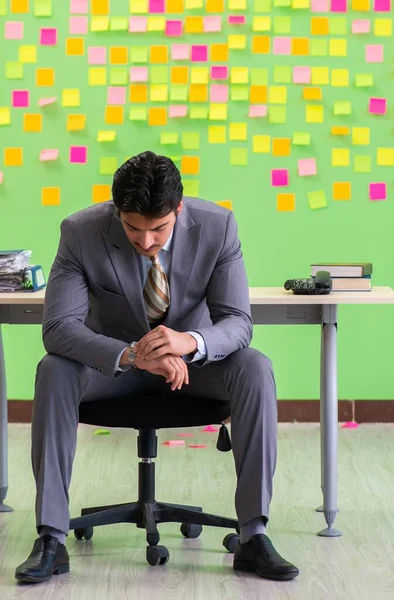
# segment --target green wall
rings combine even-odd
[[[31,0],[28,14],[11,14],[11,3],[0,0],[0,107],[10,107],[11,123],[0,127],[0,170],[5,174],[0,189],[0,248],[23,247],[32,249],[34,262],[42,264],[47,275],[56,250],[61,219],[92,203],[92,184],[111,184],[111,176],[99,174],[101,157],[117,157],[118,161],[147,149],[173,156],[181,168],[181,156],[200,156],[200,175],[184,177],[185,182],[198,181],[200,197],[213,201],[231,200],[238,225],[251,286],[281,286],[288,277],[308,276],[311,261],[373,261],[374,267],[373,285],[394,286],[394,267],[392,225],[394,216],[393,165],[378,165],[377,148],[393,148],[394,46],[393,37],[374,35],[375,19],[390,19],[392,13],[359,12],[350,9],[345,13],[313,13],[309,8],[299,10],[263,2],[257,3],[258,13],[250,0],[246,10],[225,9],[221,33],[184,34],[181,38],[166,38],[162,32],[134,35],[125,31],[84,34],[84,56],[70,57],[64,53],[68,35],[69,2],[54,2],[51,18],[34,16],[35,3]],[[270,104],[268,118],[248,119],[249,102],[230,100],[236,84],[229,84],[228,120],[169,119],[165,127],[149,127],[147,122],[129,121],[130,102],[126,101],[124,125],[107,125],[104,118],[108,86],[88,86],[88,46],[112,46],[226,43],[228,34],[246,34],[247,49],[230,51],[229,67],[267,68],[267,86],[280,85],[287,88],[284,123],[273,123],[276,105]],[[344,306],[339,309],[339,397],[345,399],[393,399],[392,342],[394,334],[394,306]],[[279,399],[317,398],[319,394],[319,327],[257,326],[252,344],[271,357],[276,371]],[[36,364],[43,354],[40,327],[4,326],[9,398],[26,399],[32,397]],[[324,40],[347,39],[347,56],[318,56],[313,42],[306,56],[278,55],[252,53],[252,35],[279,37],[277,16],[290,17],[290,32],[285,36]],[[277,66],[329,67],[331,76],[333,69],[349,69],[349,87],[321,86],[322,102],[303,100],[302,85],[277,82]],[[310,146],[291,145],[291,156],[279,157],[253,151],[253,135],[266,135],[276,138],[291,138],[295,132],[310,132]],[[225,125],[228,135],[230,123],[247,123],[247,139],[218,145],[208,144],[208,126]],[[17,60],[20,45],[37,45],[37,64],[25,64],[23,80],[7,79],[4,63]],[[161,132],[191,132],[200,134],[199,150],[184,149],[180,141],[171,147],[160,143]],[[23,167],[3,166],[3,148],[23,147]],[[55,67],[55,86],[46,88],[36,87],[37,67]],[[42,113],[43,129],[38,133],[23,132],[23,113]],[[62,107],[61,93],[64,88],[80,88],[82,104],[77,108]],[[24,40],[3,39],[5,21],[23,21]],[[59,186],[62,200],[58,206],[42,206],[41,188]],[[332,183],[351,182],[353,195],[350,201],[333,201]],[[298,177],[297,160],[316,157],[318,172],[313,177]],[[365,63],[365,44],[383,44],[384,63]],[[69,146],[88,145],[87,165],[69,164]],[[78,132],[66,132],[67,114],[87,114],[86,130]],[[271,169],[289,169],[290,183],[288,189],[271,187]],[[368,188],[370,182],[387,182],[387,201],[369,201]],[[277,192],[294,192],[296,200],[295,211],[277,211]],[[39,30],[43,27],[58,27],[57,46],[39,46]],[[388,97],[387,115],[368,115],[369,97]],[[331,149],[349,148],[351,165],[344,167],[331,166]],[[311,17],[327,17],[331,33],[325,36],[311,36]],[[306,104],[324,105],[323,123],[305,123]],[[370,145],[358,146],[352,144],[352,127],[370,128]],[[12,108],[12,90],[30,90],[30,107]],[[271,16],[272,31],[252,33],[252,18],[256,16]],[[308,204],[308,192],[325,191],[327,206],[313,211]],[[248,148],[247,166],[230,165],[231,148]],[[354,172],[354,155],[372,156],[371,173]],[[130,16],[128,0],[111,0],[110,16]],[[372,32],[363,36],[351,34],[352,20],[369,19]],[[356,88],[355,75],[372,72],[374,80],[373,88]],[[56,148],[60,153],[56,162],[41,163],[38,159],[41,149]],[[333,116],[334,102],[351,100],[351,115]],[[98,130],[117,130],[116,141],[104,144],[95,141]],[[228,14],[246,15],[247,24],[237,27],[227,25]],[[331,126],[349,126],[351,134],[341,137],[331,135]],[[197,8],[169,18],[182,19],[188,15],[206,15],[206,10]],[[57,103],[40,109],[39,98],[57,96]],[[192,103],[167,101],[157,104],[163,106]],[[182,62],[190,67],[212,64]],[[343,26],[346,33],[334,34]],[[108,62],[108,84],[111,68]]]

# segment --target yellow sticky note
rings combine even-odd
[[[324,122],[324,107],[319,105],[307,105],[306,108],[306,122],[309,123],[320,123]]]
[[[225,201],[219,201],[215,202],[215,203],[228,209],[232,211],[233,209],[232,205],[232,201],[228,200],[223,200]]]
[[[150,86],[150,101],[153,102],[164,102],[168,101],[168,85],[164,84],[154,84]]]
[[[23,148],[4,148],[4,166],[23,166]]]
[[[246,166],[248,162],[248,152],[247,148],[231,148],[230,151],[230,164],[236,166]]]
[[[93,16],[91,19],[90,26],[90,30],[93,32],[108,31],[109,27],[110,21],[108,16]]]
[[[97,138],[97,142],[110,142],[115,140],[116,138],[116,131],[110,131],[100,130],[102,131],[98,131]]]
[[[84,54],[84,39],[82,38],[67,38],[66,41],[66,55],[69,56],[83,56]]]
[[[196,9],[203,8],[203,0],[185,0],[185,9],[188,10],[192,10]]]
[[[129,12],[132,14],[144,14],[148,13],[148,0],[129,0]]]
[[[80,106],[80,90],[78,89],[63,89],[62,92],[62,106],[67,107],[76,107]]]
[[[36,68],[36,83],[37,87],[47,87],[54,86],[55,82],[55,72],[53,68]]]
[[[24,115],[24,119],[23,128],[24,132],[38,132],[42,131],[42,116],[41,114],[37,114],[25,113]]]
[[[92,200],[94,203],[98,203],[107,201],[111,199],[111,186],[107,184],[94,184],[92,187]]]
[[[271,17],[267,16],[254,16],[253,18],[252,27],[252,31],[258,31],[256,32],[265,31],[263,32],[272,30],[271,29]]]
[[[269,103],[276,104],[286,104],[287,102],[287,88],[284,86],[270,86],[269,89]]]
[[[329,55],[332,56],[347,56],[347,40],[345,39],[339,39],[331,38],[329,41]]]
[[[191,83],[194,84],[208,84],[209,78],[209,72],[208,67],[192,67],[191,70]]]
[[[226,104],[218,104],[212,103],[214,104],[210,104],[209,111],[209,119],[212,120],[227,120],[227,108],[228,108]]]
[[[229,0],[228,3],[228,9],[231,10],[242,10],[242,11],[247,9],[247,0]]]
[[[306,100],[321,100],[322,98],[322,92],[321,88],[316,88],[306,87],[304,88],[303,89],[303,98]]]
[[[269,153],[271,150],[271,139],[269,135],[253,135],[253,152],[256,153]]]
[[[370,129],[365,127],[353,127],[352,130],[352,144],[355,145],[368,145],[370,142]]]
[[[349,70],[347,69],[332,69],[331,72],[331,85],[334,87],[348,87],[349,85]]]
[[[229,139],[233,141],[242,141],[247,140],[247,124],[245,123],[230,123],[229,128]]]
[[[23,45],[19,47],[19,57],[18,59],[20,63],[36,63],[37,59],[37,47],[33,45]]]
[[[381,19],[375,19],[374,22],[374,35],[376,36],[380,36],[391,37],[392,35],[392,19],[388,18],[385,18]]]
[[[349,166],[350,162],[350,153],[349,149],[337,149],[333,148],[331,153],[332,161],[332,166]]]
[[[233,67],[231,68],[230,79],[231,83],[236,84],[245,84],[249,82],[249,69],[246,67]]]
[[[226,127],[224,126],[213,126],[213,125],[208,127],[208,143],[213,144],[222,144],[226,143],[227,139],[226,132]]]
[[[370,0],[352,0],[352,4],[351,7],[353,11],[364,11],[366,12],[370,10]]]
[[[60,187],[43,187],[41,191],[41,199],[42,205],[47,206],[53,206],[60,205],[61,201],[60,200]]]
[[[165,17],[153,16],[149,16],[147,20],[147,31],[150,32],[155,32],[164,31],[166,26],[166,21]]]
[[[233,49],[245,49],[246,47],[246,37],[245,35],[233,34],[229,34],[228,37],[227,41],[228,45],[228,48]]]
[[[10,108],[8,107],[0,107],[0,125],[7,125],[11,123],[11,115]]]
[[[377,148],[377,165],[382,166],[394,166],[394,148]]]
[[[333,185],[332,192],[333,200],[339,201],[340,200],[342,201],[351,200],[351,182],[334,182]]]
[[[312,80],[312,84],[315,85],[328,85],[329,83],[329,68],[327,67],[312,67],[311,72]]]
[[[86,115],[80,114],[71,114],[67,115],[67,131],[79,131],[84,130],[86,123]]]
[[[90,67],[89,70],[88,81],[89,85],[94,86],[103,86],[107,85],[107,71],[106,67]]]
[[[295,193],[277,193],[277,211],[282,212],[295,212]]]

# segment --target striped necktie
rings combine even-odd
[[[163,318],[167,311],[170,301],[170,291],[167,277],[162,266],[159,261],[158,255],[155,255],[150,258],[152,262],[144,288],[143,293],[145,308],[148,320],[151,324]]]

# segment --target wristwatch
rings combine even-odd
[[[137,342],[132,342],[130,345],[130,349],[128,357],[128,364],[133,368],[137,369],[136,365],[135,364],[136,354],[135,349]]]

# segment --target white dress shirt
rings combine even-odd
[[[203,338],[199,333],[192,331],[187,332],[197,340],[197,350],[193,357],[183,356],[183,360],[188,363],[200,360],[205,359],[207,355],[207,351],[205,342]],[[172,230],[168,239],[158,254],[159,260],[166,274],[169,272],[171,261],[172,242],[174,230]],[[138,258],[139,258],[138,263],[141,279],[142,288],[144,288],[152,263],[150,257],[141,255],[139,253]],[[119,366],[120,359],[124,351],[127,347],[119,354],[116,365],[116,371],[126,371],[130,366]]]

